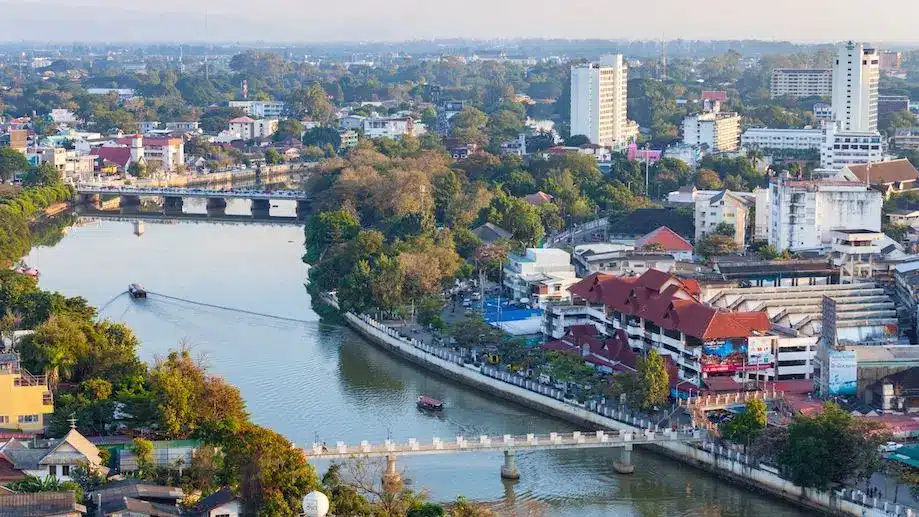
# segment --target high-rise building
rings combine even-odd
[[[585,135],[594,144],[612,147],[624,147],[632,137],[627,118],[627,88],[628,68],[621,54],[602,57],[599,63],[590,63],[573,66],[571,70],[571,105],[570,122],[572,135]]]
[[[781,96],[806,97],[827,97],[831,95],[833,81],[832,80],[833,74],[831,69],[798,69],[779,68],[773,69],[770,89],[772,98]]]
[[[879,71],[879,57],[876,49],[866,47],[862,44],[849,41],[840,47],[834,60],[832,101],[834,118],[841,131],[862,132],[877,131],[877,114]]]

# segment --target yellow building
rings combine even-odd
[[[54,411],[52,395],[47,385],[47,380],[45,376],[36,376],[21,368],[18,353],[0,353],[0,429],[21,430],[27,432],[38,432],[44,428],[47,416]]]

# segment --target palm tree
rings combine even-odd
[[[46,350],[44,361],[45,365],[44,371],[47,377],[49,389],[54,393],[61,379],[65,379],[71,376],[75,360],[63,347],[51,347]]]
[[[0,335],[4,342],[9,342],[11,349],[15,349],[15,344],[13,341],[13,333],[18,328],[22,321],[22,317],[17,313],[12,312],[8,309],[4,315],[0,319]],[[1,345],[0,348],[4,348]]]

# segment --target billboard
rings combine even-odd
[[[756,343],[754,347],[757,353],[752,363],[747,338],[726,339],[722,342],[708,343],[703,345],[701,359],[702,373],[731,373],[746,370],[761,370],[771,367],[772,361],[771,345],[768,355],[764,355],[762,342]]]
[[[828,353],[828,390],[827,395],[831,396],[848,395],[855,395],[857,391],[857,360],[855,351],[850,351],[830,350]]]
[[[748,359],[747,364],[754,367],[771,367],[775,361],[773,346],[774,337],[752,337],[748,339]]]

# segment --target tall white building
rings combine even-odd
[[[879,57],[877,49],[867,48],[862,44],[849,41],[840,47],[833,65],[833,88],[832,105],[835,120],[842,131],[866,132],[877,130],[877,114],[879,72]]]
[[[621,54],[602,57],[599,63],[590,63],[573,66],[571,70],[571,105],[570,122],[572,135],[586,135],[593,144],[611,147],[624,147],[628,142],[631,133],[627,117],[627,90],[628,68]]]
[[[882,194],[861,182],[845,181],[792,181],[786,173],[773,180],[769,186],[768,195],[757,195],[757,212],[769,209],[768,225],[768,243],[780,251],[813,248],[832,244],[834,230],[849,229],[880,231],[881,221]]]

